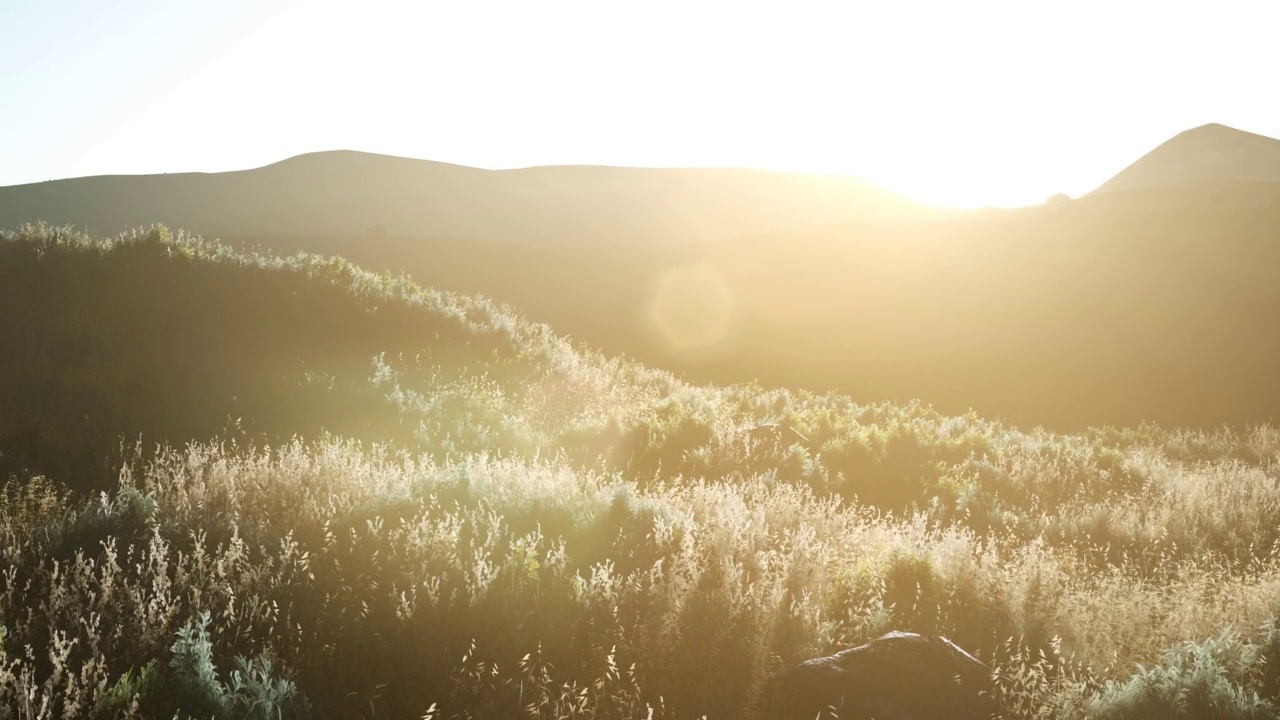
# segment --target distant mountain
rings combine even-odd
[[[1133,163],[1093,192],[1098,193],[1149,188],[1174,184],[1231,181],[1245,181],[1269,183],[1280,182],[1280,140],[1214,123],[1187,130],[1165,142]]]
[[[658,169],[587,166],[559,166],[493,171],[442,163],[350,151],[332,151],[299,156],[258,169],[231,172],[89,177],[0,188],[0,228],[41,220],[57,225],[69,224],[101,233],[112,233],[146,224],[163,223],[207,236],[230,237],[256,236],[389,234],[408,237],[470,239],[569,246],[707,242],[748,234],[783,231],[838,222],[898,220],[937,213],[926,206],[854,177],[732,169]]]

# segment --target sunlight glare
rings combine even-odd
[[[670,348],[680,352],[709,349],[725,341],[729,335],[734,309],[733,290],[715,270],[704,264],[692,264],[667,271],[655,282],[653,298],[650,305],[650,319]]]

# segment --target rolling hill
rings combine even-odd
[[[87,177],[0,188],[0,228],[41,221],[109,234],[157,222],[212,237],[389,234],[408,237],[497,241],[548,246],[686,244],[856,220],[894,220],[936,214],[935,210],[855,178],[752,170],[710,169],[665,169],[571,166],[492,171],[428,161],[348,151],[332,151],[299,156],[258,169],[219,173]]]

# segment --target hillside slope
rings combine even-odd
[[[622,353],[701,382],[746,382],[844,392],[862,402],[923,400],[953,414],[973,410],[1018,423],[1073,430],[1092,425],[1131,425],[1146,420],[1173,425],[1205,426],[1266,421],[1280,412],[1280,345],[1270,327],[1280,315],[1280,184],[1237,182],[1093,194],[1063,205],[981,213],[913,225],[846,224],[754,236],[696,247],[601,247],[570,252],[387,237],[241,239],[241,245],[290,253],[302,250],[337,254],[379,271],[406,272],[424,284],[483,295],[517,306],[532,318],[609,353]],[[683,344],[669,330],[706,328],[706,340]],[[691,279],[699,285],[661,299],[673,286]]]

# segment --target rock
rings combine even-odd
[[[739,431],[749,437],[762,440],[770,440],[776,442],[800,442],[807,445],[810,439],[789,424],[783,423],[764,423],[759,425],[746,428]]]
[[[765,717],[803,720],[836,717],[846,720],[990,720],[996,711],[990,668],[945,638],[893,631],[866,644],[825,657],[808,660],[779,672],[770,683]]]

